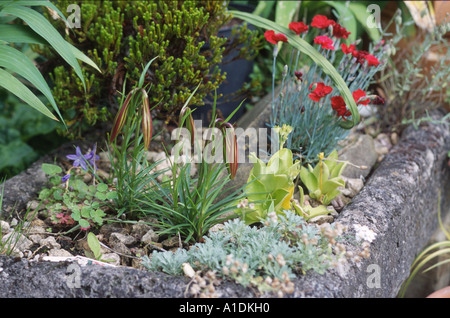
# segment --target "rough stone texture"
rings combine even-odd
[[[410,266],[416,255],[424,248],[437,225],[437,205],[439,188],[442,194],[441,206],[443,217],[448,213],[450,205],[450,170],[447,164],[447,152],[450,147],[450,131],[448,125],[436,125],[425,123],[419,130],[407,129],[398,143],[384,159],[370,177],[364,188],[341,213],[336,220],[352,229],[353,224],[365,225],[378,234],[371,245],[371,256],[360,263],[352,263],[341,271],[331,270],[322,275],[310,273],[294,280],[296,292],[288,297],[396,297],[402,282],[408,277]],[[189,280],[184,277],[171,277],[163,274],[122,267],[117,268],[94,265],[79,267],[79,288],[68,287],[73,281],[75,270],[65,263],[32,262],[22,259],[0,256],[0,297],[149,297],[178,298],[187,296],[185,290]],[[227,281],[217,288],[218,297],[255,297],[253,290],[241,286]],[[378,286],[376,277],[380,278]]]
[[[354,178],[367,177],[378,158],[378,154],[375,149],[374,139],[369,135],[356,135],[353,136],[356,140],[347,148],[342,149],[339,153],[339,160],[350,161],[353,165],[347,165],[343,171],[342,175],[350,178]],[[354,165],[362,167],[362,168],[355,167]]]

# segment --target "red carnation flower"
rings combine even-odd
[[[364,56],[364,59],[367,60],[369,66],[378,66],[380,63],[378,59],[374,56],[370,54],[368,54]]]
[[[318,36],[314,39],[314,43],[321,45],[322,48],[325,49],[329,49],[334,50],[333,42],[329,37],[325,36]]]
[[[351,32],[349,32],[343,27],[339,24],[338,23],[334,23],[333,26],[333,35],[337,37],[338,38],[342,38],[347,39]]]
[[[365,58],[365,57],[370,54],[366,51],[361,50],[361,51],[354,50],[351,52],[353,56],[358,60],[356,61],[362,65],[364,64]]]
[[[298,80],[302,81],[303,79],[302,80],[303,73],[299,71],[295,71],[294,74],[296,76],[297,80]]]
[[[367,99],[360,101],[361,98],[366,97],[366,93],[363,90],[359,89],[355,91],[352,94],[355,101],[355,103],[365,105],[369,104],[370,100],[368,99]]]
[[[335,25],[335,21],[328,19],[326,16],[322,15],[316,15],[315,17],[314,15],[311,25],[313,27],[319,28],[321,29],[326,28],[331,25]]]
[[[344,54],[348,54],[352,53],[356,49],[355,45],[351,44],[347,47],[348,46],[344,43],[342,43],[341,46],[341,48]]]
[[[340,96],[333,96],[335,97],[331,97],[331,101],[332,109],[336,111],[337,115],[342,117],[344,119],[352,114],[351,113],[347,108],[344,99]]]
[[[291,22],[289,25],[289,29],[293,31],[298,35],[299,35],[304,32],[308,31],[309,27],[302,22]]]
[[[317,83],[315,88],[308,96],[313,100],[317,102],[323,97],[331,93],[333,89],[329,86],[327,86],[323,83]],[[311,91],[311,89],[314,84],[311,84],[309,88]]]
[[[288,42],[287,38],[284,34],[280,33],[274,34],[276,33],[272,30],[269,30],[264,33],[265,39],[269,42],[273,44],[277,44],[280,41],[284,42]]]

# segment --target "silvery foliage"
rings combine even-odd
[[[306,223],[303,218],[290,211],[285,211],[284,215],[279,216],[277,222],[268,218],[262,227],[249,226],[239,219],[234,219],[225,223],[223,229],[209,234],[204,237],[204,242],[193,245],[189,250],[179,249],[174,252],[168,251],[164,252],[154,251],[150,258],[144,255],[142,265],[151,271],[160,271],[173,275],[183,275],[182,263],[190,263],[195,270],[213,270],[220,276],[223,272],[225,267],[230,267],[230,257],[233,263],[245,264],[245,271],[239,274],[249,278],[260,276],[282,279],[283,273],[287,273],[290,279],[297,274],[311,270],[322,273],[331,266],[332,261],[340,257],[332,252],[329,239],[322,235],[318,225]],[[280,254],[283,261],[280,263]]]

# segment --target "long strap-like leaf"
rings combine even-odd
[[[1,12],[15,16],[21,19],[34,31],[47,41],[69,65],[74,68],[75,72],[82,82],[85,89],[86,88],[84,79],[81,68],[71,48],[64,39],[45,17],[34,10],[27,7],[25,7],[18,5],[12,4],[3,8]]]
[[[5,25],[0,25],[0,39],[7,42],[22,43],[28,43],[48,45],[50,44],[46,41],[27,26],[23,25],[11,25],[7,24]],[[95,63],[87,56],[73,45],[67,42],[67,44],[77,59],[91,66],[101,73],[101,71]]]
[[[26,86],[13,76],[9,73],[1,68],[0,69],[0,85],[9,91],[40,112],[45,115],[53,119],[59,121],[47,108]]]
[[[42,75],[30,59],[26,57],[23,53],[13,48],[6,45],[0,45],[0,66],[12,72],[16,73],[26,79],[44,94],[47,99],[48,99],[61,120],[64,121],[61,115],[51,92],[51,91]]]
[[[282,33],[286,35],[289,44],[309,57],[320,67],[321,67],[326,74],[331,77],[345,101],[347,106],[348,106],[352,115],[352,120],[341,121],[340,125],[344,128],[349,129],[358,124],[360,120],[360,116],[355,102],[352,95],[343,79],[332,64],[312,46],[289,29],[281,26],[269,20],[250,13],[231,10],[230,13],[232,13],[235,18],[241,19],[257,27],[273,30],[277,33]]]

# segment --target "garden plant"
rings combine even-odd
[[[419,63],[429,48],[449,49],[444,36],[449,30],[447,23],[427,35],[409,59],[395,60],[396,47],[409,23],[403,23],[399,10],[385,29],[367,27],[361,17],[368,18],[362,3],[320,1],[316,2],[258,1],[252,13],[229,9],[230,1],[175,1],[171,5],[165,1],[90,1],[4,1],[0,5],[0,88],[4,89],[0,95],[0,142],[0,169],[36,159],[26,142],[55,131],[71,139],[82,139],[98,129],[101,137],[90,144],[73,142],[73,151],[40,166],[47,181],[27,206],[27,211],[13,228],[2,221],[0,229],[0,254],[32,259],[39,253],[50,253],[53,247],[38,242],[47,240],[46,235],[69,247],[69,259],[81,254],[97,262],[136,267],[142,270],[188,277],[185,295],[191,297],[217,297],[216,287],[224,281],[232,281],[252,290],[259,296],[282,297],[294,293],[296,277],[323,274],[330,269],[343,276],[350,266],[370,257],[370,244],[377,239],[377,233],[359,223],[350,228],[336,221],[337,207],[348,194],[350,183],[364,180],[344,176],[345,169],[354,164],[340,157],[340,151],[349,134],[386,128],[399,133],[401,123],[416,123],[414,115],[429,115],[421,103],[431,98],[435,109],[447,98],[449,90],[439,82],[448,82],[448,52],[429,76],[423,75]],[[270,93],[269,114],[266,126],[272,134],[266,138],[270,147],[257,154],[241,147],[233,115],[249,101],[245,100],[228,116],[223,116],[219,108],[217,89],[232,80],[219,67],[234,48],[240,52],[236,58],[257,59],[266,54],[264,64],[255,69],[254,80],[270,65],[271,81],[263,90]],[[70,4],[80,9],[82,24],[72,29],[63,13]],[[197,109],[209,101],[212,96],[212,111],[207,125],[194,120]],[[219,29],[237,19],[241,22],[229,38],[218,36]],[[413,265],[424,266],[424,261],[417,263],[436,247],[446,247],[438,253],[448,253],[448,241],[427,248]],[[32,235],[31,249],[19,250],[17,241]],[[251,165],[247,175],[240,177],[240,161],[243,156]],[[35,125],[32,129],[20,123],[26,120]],[[4,187],[0,184],[0,213]],[[387,32],[394,22],[396,35]],[[334,16],[320,10],[330,7]],[[29,228],[44,230],[29,234]],[[309,10],[314,14],[299,18]],[[446,124],[448,114],[439,121]],[[37,110],[40,116],[28,116]],[[117,258],[107,255],[112,250]]]

